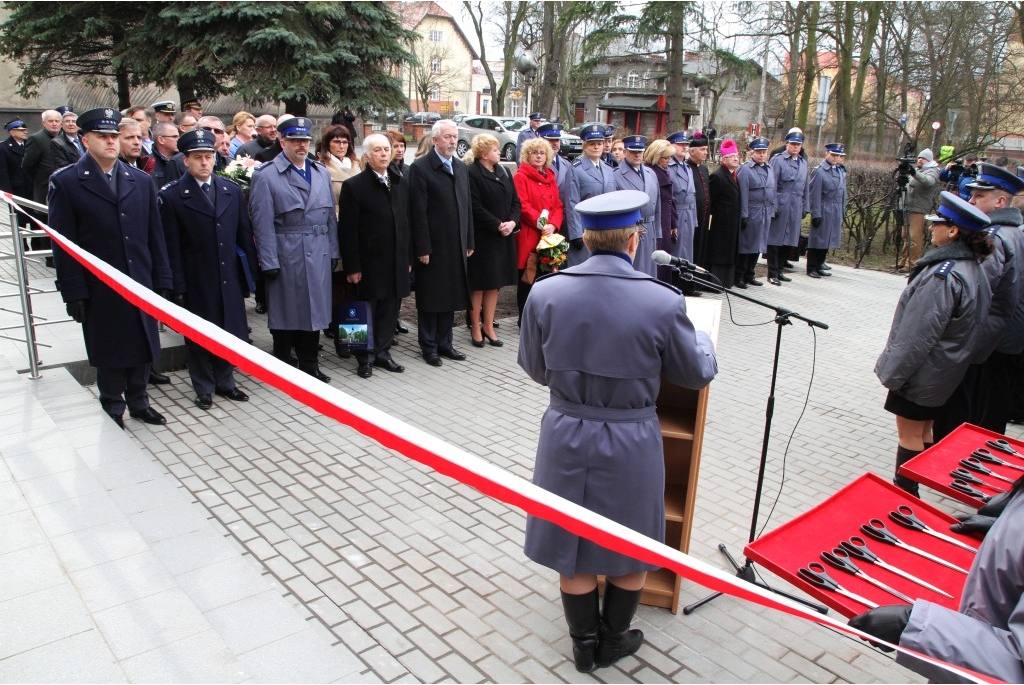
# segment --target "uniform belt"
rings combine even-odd
[[[275,227],[276,233],[297,233],[309,235],[327,235],[328,229],[328,225],[284,225]]]
[[[549,407],[567,416],[580,419],[608,422],[635,422],[649,420],[657,418],[655,406],[635,408],[597,407],[576,403],[550,394]]]

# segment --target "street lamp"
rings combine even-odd
[[[933,135],[933,140],[931,146],[934,152],[936,146],[937,134],[942,125],[940,121],[935,121],[932,123]]]

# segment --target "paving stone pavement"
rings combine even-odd
[[[201,548],[160,555],[173,577],[168,593],[183,587],[198,613],[182,635],[213,635],[220,649],[208,649],[196,658],[220,659],[225,670],[204,672],[211,680],[399,682],[915,682],[921,679],[859,641],[730,597],[722,597],[689,616],[641,606],[637,622],[648,639],[638,654],[591,676],[575,673],[554,574],[527,561],[522,553],[524,514],[390,451],[241,373],[238,382],[253,399],[241,405],[216,397],[212,411],[196,409],[186,371],[177,371],[170,386],[152,387],[151,400],[171,421],[162,428],[128,420],[127,436],[189,503],[152,514],[154,528],[192,511],[232,548],[214,586],[195,581],[190,594],[188,574],[209,566],[174,568],[176,560],[202,556]],[[798,271],[789,284],[746,291],[830,324],[826,332],[798,323],[783,328],[779,378],[760,525],[768,531],[809,508],[867,470],[890,476],[896,443],[894,420],[881,409],[884,393],[871,371],[904,281],[892,275],[835,266],[832,279],[811,280]],[[322,366],[333,386],[522,477],[530,478],[537,432],[547,395],[516,366],[517,340],[514,320],[503,320],[499,332],[504,348],[471,349],[466,328],[456,331],[456,344],[470,359],[433,368],[420,361],[413,333],[399,337],[393,356],[407,368],[402,375],[376,370],[371,380],[358,378],[353,360],[338,360],[326,340]],[[728,569],[716,546],[724,541],[738,557],[747,539],[776,331],[770,311],[733,298],[725,303],[718,347],[720,372],[711,389],[691,553]],[[268,593],[286,601],[269,609],[286,626],[298,615],[328,647],[295,652],[302,641],[291,628],[275,631],[275,619],[247,628]],[[0,680],[17,680],[11,659],[39,658],[41,647],[22,652],[0,651]],[[149,504],[164,491],[142,487],[120,491],[118,505]],[[136,645],[115,656],[110,680],[144,679],[122,664],[146,645]],[[270,350],[266,320],[248,302],[255,345]],[[0,486],[19,482],[1,443]],[[116,606],[93,611],[113,629],[126,614]],[[0,370],[4,390],[31,383],[8,368]],[[706,595],[702,587],[683,581],[683,605]],[[18,553],[35,546],[0,547],[0,569]],[[8,595],[21,602],[31,592],[0,594],[0,626]],[[928,499],[960,512],[964,507],[931,493]],[[74,680],[74,675],[53,669],[52,680]],[[90,405],[91,386],[72,401]],[[148,587],[153,608],[162,607],[157,589]],[[68,594],[82,593],[83,581],[69,583]],[[73,341],[78,331],[69,324],[60,332]],[[43,531],[39,552],[57,535]],[[254,656],[253,648],[272,642],[274,647]],[[191,645],[166,639],[184,651]]]

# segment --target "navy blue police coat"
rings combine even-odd
[[[22,163],[25,153],[25,144],[19,144],[13,137],[9,137],[0,144],[0,190],[10,192],[16,196],[32,200],[32,188],[22,168]]]
[[[50,176],[48,198],[50,226],[67,238],[145,286],[157,290],[172,289],[172,278],[153,185],[145,173],[118,161],[114,168],[117,178],[117,196],[113,193],[102,171],[90,155],[86,154],[77,161]],[[153,362],[159,355],[160,347],[156,320],[141,311],[100,281],[55,243],[53,247],[58,287],[65,302],[86,300],[86,316],[82,327],[90,365],[99,368],[125,368]]]
[[[216,176],[210,178],[215,187],[215,207],[205,196],[199,184],[191,174],[185,174],[159,191],[158,202],[173,278],[173,292],[185,295],[185,305],[188,310],[244,340],[248,340],[248,327],[243,299],[249,293],[242,258],[251,275],[255,273],[256,261],[252,227],[241,188],[231,180]],[[236,248],[242,250],[242,256],[238,255]]]

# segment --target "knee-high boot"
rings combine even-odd
[[[901,466],[921,453],[920,451],[913,450],[900,446],[898,446],[897,453],[895,471],[894,484],[915,497],[919,497],[919,484],[908,478],[899,474],[899,470]]]
[[[600,601],[598,592],[596,588],[590,592],[580,595],[561,593],[563,609],[573,643],[573,654],[577,672],[590,673],[596,669],[595,653],[598,646],[600,621]]]
[[[643,632],[637,629],[630,630],[629,627],[638,607],[643,590],[628,591],[606,581],[600,631],[600,641],[596,654],[596,666],[601,667],[610,666],[619,660],[636,652],[643,643]]]

